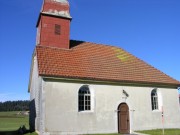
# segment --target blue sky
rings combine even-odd
[[[69,0],[71,8],[71,15],[73,19],[71,23],[71,39],[81,40],[118,46],[133,54],[153,66],[172,77],[180,81],[180,12],[180,0],[111,0],[113,1],[105,0]],[[24,100],[29,99],[28,86],[30,67],[32,54],[35,46],[36,28],[36,24],[41,6],[43,0],[0,0],[0,101],[13,100]]]

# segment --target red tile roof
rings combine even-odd
[[[148,83],[165,84],[176,85],[180,86],[180,82],[172,78],[153,67],[129,53],[120,48],[99,44],[71,40],[70,45],[71,43],[71,49],[62,49],[43,46],[36,46],[36,51],[38,62],[39,75],[44,76],[72,78],[99,80],[106,81],[131,82]]]

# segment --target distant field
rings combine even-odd
[[[16,114],[19,112],[0,112],[0,131],[10,131],[17,130],[20,126],[25,125],[28,130],[29,128],[29,118],[28,116],[18,115]]]

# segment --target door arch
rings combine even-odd
[[[129,112],[129,108],[127,104],[125,103],[121,103],[118,107],[118,131],[119,133],[128,134],[130,133],[130,127]]]

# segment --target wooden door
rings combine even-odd
[[[129,108],[126,103],[123,103],[119,105],[118,110],[118,127],[119,133],[128,134],[130,133],[130,128],[129,113]]]

